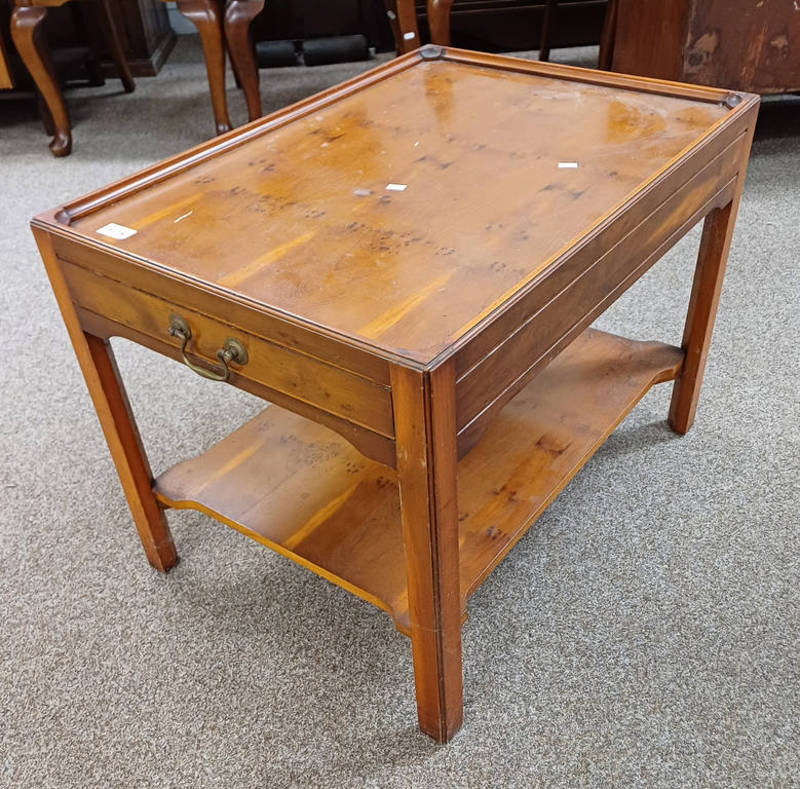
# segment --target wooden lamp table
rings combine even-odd
[[[692,424],[757,112],[758,97],[429,46],[33,220],[37,241],[150,563],[165,572],[177,559],[163,511],[169,507],[199,509],[387,611],[412,642],[419,724],[431,737],[447,742],[462,722],[461,628],[468,598],[652,384],[675,379],[669,425],[681,434]],[[267,410],[209,450],[153,479],[108,342],[120,335],[272,402]],[[590,323],[702,217],[705,222],[682,348],[615,337],[589,328]]]

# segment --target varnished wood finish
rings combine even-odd
[[[132,74],[125,56],[113,14],[109,5],[109,0],[96,0],[101,24],[106,34],[109,50],[119,78],[122,82],[125,92],[130,93],[136,89]]]
[[[418,720],[421,729],[439,742],[447,742],[461,726],[463,715],[461,649],[461,612],[458,508],[456,475],[455,380],[453,364],[451,359],[432,372],[420,372],[397,365],[391,369],[397,439],[397,472],[402,533],[405,556],[409,615],[414,665]]]
[[[229,131],[231,127],[225,93],[225,50],[223,36],[223,26],[216,0],[177,0],[177,10],[195,26],[199,34],[203,48],[216,131],[219,134]]]
[[[245,366],[233,365],[237,378],[243,377],[354,422],[389,438],[394,436],[391,402],[388,388],[312,358],[287,349],[284,345],[263,340],[252,333],[231,325],[224,315],[224,304],[220,304],[216,314],[209,316],[106,278],[72,264],[63,264],[62,269],[73,299],[83,310],[102,316],[112,323],[132,328],[157,340],[179,346],[180,342],[167,334],[170,316],[177,313],[188,322],[192,332],[191,355],[213,367],[217,364],[216,353],[228,336],[233,336],[246,347],[250,359]]]
[[[49,278],[119,476],[140,538],[150,565],[161,571],[166,571],[177,562],[177,555],[161,505],[156,500],[151,489],[152,475],[112,352],[107,342],[84,332],[74,308],[61,270],[47,234],[39,230],[33,230]]]
[[[174,466],[156,479],[156,495],[165,505],[204,511],[389,612],[400,632],[411,633],[397,473],[367,459],[329,430],[271,406],[264,412],[202,455]],[[652,384],[674,379],[684,359],[679,349],[656,343],[638,343],[590,329],[578,338],[516,397],[488,428],[481,442],[458,463],[460,594],[461,606]]]
[[[735,222],[744,182],[750,147],[755,130],[753,122],[744,139],[745,143],[739,153],[739,176],[731,201],[717,207],[707,215],[704,225],[682,343],[686,358],[682,373],[675,383],[669,414],[669,424],[678,434],[685,434],[693,424],[722,287],[723,278],[733,235]]]
[[[62,93],[52,66],[48,48],[43,33],[43,24],[48,8],[61,6],[71,0],[15,0],[15,5],[11,18],[11,36],[24,64],[30,73],[46,106],[46,126],[53,129],[53,138],[49,148],[55,157],[67,156],[71,151],[72,142],[70,121]],[[135,86],[107,0],[97,0],[96,5],[112,56],[125,91],[132,92]]]
[[[670,424],[679,431],[691,423],[757,112],[758,97],[429,46],[33,220],[69,327],[98,358],[84,368],[91,391],[102,390],[98,405],[125,394],[104,359],[107,338],[120,335],[179,360],[180,344],[166,331],[170,314],[179,313],[192,328],[189,361],[210,367],[227,336],[239,340],[251,356],[245,365],[233,363],[229,383],[278,404],[201,456],[160,475],[154,492],[161,505],[199,508],[388,611],[412,640],[420,727],[439,741],[449,740],[462,722],[460,626],[467,598],[651,385],[679,377]],[[587,326],[693,225],[708,215],[682,351],[665,345],[634,342],[587,330]],[[109,438],[149,553],[158,527],[141,515],[149,471],[130,436],[125,409],[117,406]],[[135,232],[117,241],[99,231],[110,222]]]
[[[395,48],[398,55],[405,54],[414,50],[420,46],[419,31],[414,0],[384,0],[384,4],[390,24],[395,42]]]
[[[233,68],[245,95],[250,121],[254,120],[262,116],[259,88],[259,77],[258,66],[255,60],[253,46],[250,36],[250,26],[253,20],[264,8],[264,0],[227,0],[224,16],[224,27],[225,37]]]
[[[498,70],[487,56],[476,64],[445,61],[423,62],[273,130],[221,155],[198,162],[183,178],[170,178],[71,223],[73,233],[96,239],[96,229],[112,221],[139,231],[116,247],[138,257],[149,259],[212,287],[235,292],[266,309],[275,309],[384,355],[423,367],[467,342],[475,328],[529,288],[532,281],[586,237],[603,246],[608,228],[632,200],[651,199],[651,180],[665,178],[673,166],[687,182],[704,163],[702,154],[687,161],[679,156],[688,145],[710,150],[717,136],[734,133],[730,110],[717,104],[658,95],[621,94],[603,87],[540,77],[534,71],[555,66],[519,64],[520,73]],[[584,114],[602,119],[566,133],[561,109],[573,106],[558,99],[565,90],[577,91]],[[444,222],[429,224],[444,198],[451,207]],[[558,169],[559,162],[580,159],[578,170]],[[405,192],[386,191],[389,182],[408,185]],[[336,260],[336,279],[327,274],[331,261]],[[407,95],[426,97],[410,105]]]
[[[447,46],[451,44],[450,18],[453,0],[427,0],[427,12],[431,38],[431,42],[435,44]]]
[[[800,4],[787,0],[783,2],[754,2],[746,0],[614,0],[615,14],[612,68],[616,71],[761,93],[782,93],[800,90]]]
[[[53,139],[49,146],[53,155],[59,157],[69,155],[72,146],[71,127],[65,103],[53,69],[43,31],[43,24],[47,11],[46,7],[17,4],[12,12],[11,21],[11,35],[18,52],[35,83],[39,92],[47,106],[49,120],[54,131]]]

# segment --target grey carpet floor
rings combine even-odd
[[[765,104],[749,172],[697,422],[690,435],[677,439],[665,426],[670,386],[653,389],[471,600],[464,632],[465,726],[449,747],[438,747],[416,730],[410,647],[385,614],[200,514],[185,511],[169,516],[183,562],[165,577],[147,565],[27,225],[29,217],[207,138],[212,126],[202,63],[196,45],[184,39],[159,78],[139,81],[135,95],[123,95],[117,83],[69,94],[76,142],[72,157],[54,161],[29,106],[0,104],[0,325],[2,329],[0,511],[0,785],[7,787],[629,787],[800,787],[800,518],[800,368],[800,100],[789,98]],[[259,410],[250,396],[210,384],[147,351],[119,341],[116,352],[156,471],[205,448]],[[695,230],[602,318],[602,327],[637,337],[679,342],[698,238]],[[360,71],[365,64],[262,72],[262,97],[271,110]],[[231,86],[232,115],[241,123],[244,103]]]

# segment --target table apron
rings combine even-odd
[[[575,255],[561,262],[523,304],[527,313],[518,325],[503,333],[498,342],[481,358],[467,367],[464,357],[475,351],[468,346],[457,361],[456,419],[459,436],[459,454],[463,455],[479,439],[490,419],[551,360],[604,311],[693,226],[713,209],[724,205],[733,198],[746,138],[741,133],[679,187],[651,202],[644,216],[615,242],[609,242],[615,231],[613,223],[592,243],[577,250]],[[627,215],[623,214],[619,221],[625,222]]]
[[[223,320],[147,293],[71,262],[58,259],[82,327],[88,333],[105,339],[119,335],[176,360],[181,360],[180,341],[168,334],[170,315],[177,314],[187,321],[193,335],[186,349],[192,362],[207,369],[221,369],[216,354],[230,336],[246,347],[249,359],[245,365],[232,364],[228,383],[332,428],[349,440],[364,454],[389,466],[395,466],[394,425],[390,388],[247,332]],[[224,314],[222,306],[217,314]]]

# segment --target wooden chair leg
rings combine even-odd
[[[151,565],[162,572],[172,568],[178,559],[163,510],[151,491],[152,475],[137,428],[110,346],[106,340],[84,333],[81,327],[60,268],[47,234],[33,230],[48,275],[114,462],[146,555]]]
[[[251,21],[264,9],[264,0],[228,0],[225,10],[224,29],[233,68],[244,91],[250,122],[262,116],[259,88],[259,75],[258,66],[255,60],[250,31]]]
[[[550,53],[550,37],[557,4],[557,0],[546,0],[540,38],[539,57],[539,61],[549,61]]]
[[[225,52],[223,44],[223,31],[218,9],[214,0],[177,0],[177,7],[180,13],[192,22],[197,29],[203,46],[212,105],[217,133],[220,134],[231,130],[231,125],[228,114],[225,90]]]
[[[12,39],[26,68],[30,73],[47,107],[54,131],[54,135],[49,147],[54,156],[67,156],[71,151],[72,143],[70,122],[61,90],[54,73],[44,37],[42,25],[47,13],[47,7],[16,6],[12,12],[10,24]]]
[[[41,94],[37,88],[36,93],[38,114],[44,128],[45,132],[48,136],[53,136],[55,133],[55,127],[53,119],[49,109]]]
[[[611,71],[613,64],[613,54],[616,29],[618,6],[617,0],[608,0],[603,28],[601,38],[599,55],[598,60],[598,68],[601,70]]]
[[[411,631],[419,728],[439,742],[447,742],[461,726],[463,714],[461,648],[461,624],[462,604],[460,586],[456,467],[455,378],[452,362],[448,362],[429,374],[395,366],[391,372],[396,434],[402,529],[406,556]]]
[[[451,41],[450,21],[451,11],[453,0],[427,0],[427,12],[431,38],[432,43],[445,46],[450,45]]]
[[[101,22],[105,32],[112,59],[115,64],[118,75],[122,82],[125,92],[130,93],[135,90],[135,84],[122,45],[114,18],[109,5],[109,0],[99,0],[99,6]]]
[[[390,23],[395,42],[395,48],[398,55],[404,54],[420,46],[419,33],[414,0],[385,0],[384,4]]]

